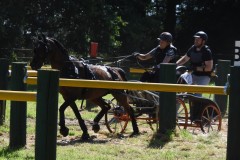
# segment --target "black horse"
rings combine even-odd
[[[82,61],[68,55],[67,51],[60,42],[52,38],[48,38],[43,35],[37,38],[33,38],[34,54],[33,58],[30,64],[31,68],[35,70],[40,69],[43,65],[47,59],[50,63],[52,68],[60,70],[60,77],[63,78],[86,79],[91,79],[115,81],[126,81],[125,72],[120,68],[86,64]],[[60,133],[64,136],[68,136],[69,130],[65,125],[65,117],[64,113],[65,109],[69,106],[71,107],[76,117],[83,132],[81,139],[85,140],[90,138],[86,125],[79,112],[77,106],[75,102],[78,99],[84,99],[88,100],[97,105],[101,107],[101,111],[95,116],[92,128],[96,133],[100,130],[99,121],[104,115],[111,107],[108,103],[106,103],[102,97],[108,94],[112,94],[113,97],[118,101],[119,105],[123,106],[128,113],[131,118],[132,122],[133,132],[131,135],[135,135],[139,134],[139,131],[132,107],[128,104],[127,97],[123,90],[106,89],[102,89],[70,87],[60,87],[59,91],[63,97],[65,101],[59,108],[60,116],[59,127],[60,125]]]

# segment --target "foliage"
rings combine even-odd
[[[5,48],[9,49],[16,48],[31,48],[31,37],[40,33],[44,33],[59,40],[70,51],[72,51],[84,57],[88,55],[90,42],[99,42],[99,52],[113,56],[117,56],[129,54],[134,51],[147,52],[158,44],[156,40],[157,36],[163,31],[170,31],[174,36],[174,43],[184,54],[193,42],[192,35],[199,30],[205,30],[209,35],[209,39],[208,43],[214,52],[222,53],[225,52],[233,52],[234,41],[240,38],[239,30],[240,26],[236,15],[240,15],[240,2],[229,0],[200,0],[140,0],[125,1],[123,0],[80,0],[47,1],[5,0],[0,1],[1,8],[0,15],[0,48]]]
[[[200,30],[203,30],[208,33],[209,37],[208,43],[213,51],[214,53],[234,52],[233,49],[234,41],[239,39],[240,37],[236,35],[239,31],[240,24],[235,22],[237,22],[236,15],[240,14],[240,1],[222,0],[217,1],[215,0],[204,0],[200,1],[196,0],[186,1],[188,0],[183,0],[178,7],[178,23],[177,28],[178,35],[177,39],[182,39],[177,41],[177,45],[181,47],[184,51],[191,45],[193,40],[192,37],[194,33]]]

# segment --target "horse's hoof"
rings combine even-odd
[[[83,133],[81,137],[81,140],[85,140],[83,141],[88,140],[90,139],[90,135],[87,133]]]
[[[138,132],[134,132],[128,137],[135,137],[140,135],[140,133]]]
[[[99,124],[94,124],[92,125],[92,129],[96,134],[100,129],[100,128]]]
[[[69,129],[67,127],[64,127],[60,128],[60,134],[65,137],[68,136],[69,132]]]
[[[118,133],[117,136],[117,137],[121,139],[125,138],[125,137],[122,133]]]

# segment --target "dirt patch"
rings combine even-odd
[[[92,124],[92,121],[87,120],[85,121],[88,128],[89,133],[91,137],[92,142],[96,143],[105,142],[119,143],[122,139],[129,137],[129,136],[131,132],[129,132],[125,134],[120,135],[116,135],[110,134],[105,125],[103,120],[100,123],[101,129],[98,133],[94,133],[91,128]],[[63,145],[73,144],[79,142],[81,142],[80,137],[81,139],[81,133],[82,133],[79,127],[77,120],[73,119],[66,119],[66,126],[71,126],[75,128],[80,132],[76,133],[79,135],[69,135],[66,137],[64,137],[60,135],[58,135],[57,140],[58,144]],[[221,131],[219,132],[220,136],[223,140],[224,141],[226,141],[227,136],[228,124],[227,126],[228,121],[225,117],[222,121]],[[142,124],[146,122],[139,122],[139,127],[141,134],[149,133],[153,133],[156,131],[153,131],[148,125],[144,125]],[[200,128],[192,127],[188,127],[187,130],[188,131],[194,135],[202,135],[206,136],[208,135],[207,133],[203,133],[201,129]],[[128,124],[128,125],[132,126],[129,124]]]

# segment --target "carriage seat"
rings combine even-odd
[[[218,108],[219,108],[217,104],[213,101],[210,99],[202,97],[196,96],[192,94],[177,94],[178,97],[184,99],[184,100],[188,100],[189,104],[190,112],[190,120],[193,121],[199,121],[201,117],[202,111],[203,113],[204,108],[210,105],[212,105]]]

